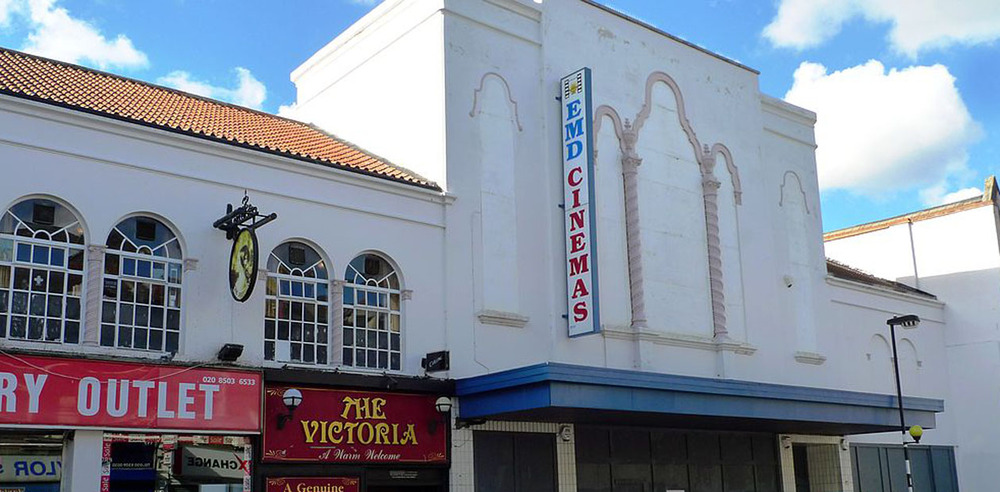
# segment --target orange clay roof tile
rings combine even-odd
[[[366,152],[311,125],[266,113],[107,73],[6,49],[0,47],[0,94],[41,101],[69,108],[254,149],[440,191],[436,184],[418,175]]]

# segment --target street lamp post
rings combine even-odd
[[[907,488],[908,492],[913,492],[913,487],[910,458],[908,449],[907,430],[905,424],[898,358],[895,330],[897,325],[905,329],[916,328],[920,321],[918,315],[908,315],[896,316],[886,321],[890,328],[892,343],[894,371],[899,415],[905,464]],[[920,431],[919,426],[914,426],[913,435],[915,439],[919,439],[919,435]]]

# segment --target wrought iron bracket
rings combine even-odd
[[[260,214],[257,207],[249,203],[249,198],[245,190],[241,206],[234,209],[233,204],[227,204],[226,214],[213,223],[213,227],[225,231],[227,239],[231,240],[235,238],[238,231],[242,228],[254,230],[276,219],[278,214],[274,213],[267,215]]]

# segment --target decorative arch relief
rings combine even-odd
[[[523,132],[523,127],[520,121],[518,109],[518,104],[513,97],[508,83],[503,76],[495,72],[487,72],[481,78],[478,88],[474,90],[472,107],[468,115],[473,118],[478,115],[481,110],[481,94],[485,88],[485,84],[489,78],[494,78],[503,86],[507,101],[510,105],[515,124],[519,132]]]
[[[780,187],[779,198],[779,206],[785,207],[786,193],[792,193],[797,190],[802,198],[802,203],[806,213],[808,216],[810,213],[809,204],[800,178],[797,173],[791,170],[787,170],[784,174]],[[786,191],[786,186],[793,186],[797,189],[790,189]]]

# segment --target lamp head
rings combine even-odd
[[[303,398],[301,392],[297,389],[293,388],[289,388],[283,393],[282,398],[284,405],[288,408],[289,412],[294,411],[301,403]]]
[[[440,413],[447,413],[452,410],[453,404],[451,398],[443,396],[438,398],[435,402],[435,409]]]
[[[908,315],[896,316],[888,320],[887,319],[887,324],[894,327],[901,327],[905,329],[909,329],[916,328],[920,322],[920,318],[916,315],[910,314]]]
[[[922,438],[923,431],[922,427],[918,425],[914,425],[909,428],[909,435],[913,438],[915,442],[919,443],[921,436]]]

